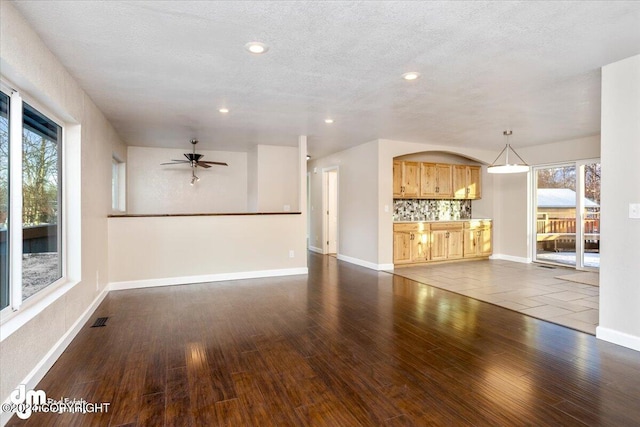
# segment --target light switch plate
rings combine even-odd
[[[629,206],[629,218],[634,219],[640,219],[640,203],[630,203]]]

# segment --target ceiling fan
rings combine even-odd
[[[228,166],[228,164],[223,162],[207,161],[201,160],[203,155],[195,152],[195,147],[198,142],[198,139],[193,139],[189,142],[191,142],[193,149],[192,153],[183,153],[187,160],[182,160],[172,159],[171,162],[161,163],[161,165],[189,164],[192,170],[192,176],[190,184],[193,185],[200,180],[195,174],[195,169],[198,167],[209,168],[213,165]]]
[[[205,161],[199,160],[204,156],[195,152],[195,146],[198,142],[197,138],[190,141],[193,146],[193,153],[183,153],[187,160],[180,160],[172,159],[171,162],[161,163],[161,165],[181,164],[186,163],[190,164],[191,167],[194,168],[199,166],[205,168],[209,168],[213,165],[217,165],[228,166],[228,164],[223,162]]]

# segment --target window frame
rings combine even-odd
[[[14,85],[2,78],[0,82],[0,90],[8,96],[10,108],[9,115],[9,220],[8,224],[9,286],[9,305],[0,310],[0,324],[3,330],[0,336],[1,342],[18,327],[6,327],[10,320],[24,313],[29,313],[29,317],[19,323],[25,324],[34,314],[32,309],[37,306],[46,306],[62,292],[66,292],[67,285],[72,285],[68,276],[68,218],[67,185],[68,181],[67,168],[67,140],[66,123],[57,115],[28,94],[20,90]],[[22,191],[23,179],[22,138],[24,126],[23,117],[23,109],[25,103],[62,128],[59,145],[58,168],[60,178],[58,231],[59,235],[58,243],[62,276],[23,301],[22,296],[22,252],[23,248],[22,213],[23,208]],[[17,140],[18,144],[12,143]]]
[[[111,170],[112,178],[111,211],[112,213],[121,214],[126,212],[126,163],[120,159],[120,157],[114,153],[112,156],[112,166]]]

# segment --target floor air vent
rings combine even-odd
[[[106,323],[108,319],[108,317],[99,317],[99,319],[98,317],[92,326],[91,326],[92,328],[97,327],[102,327],[106,326]]]
[[[537,266],[541,268],[551,269],[555,269],[557,267],[542,265]]]

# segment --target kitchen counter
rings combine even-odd
[[[492,221],[492,219],[486,218],[472,218],[470,219],[448,220],[414,220],[398,221],[394,221],[394,223],[433,223],[454,222],[459,222],[480,221]]]

